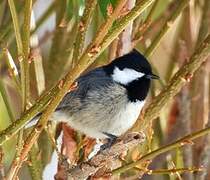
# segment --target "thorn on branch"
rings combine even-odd
[[[111,3],[107,5],[107,16],[111,16],[111,15],[113,12],[113,7]]]
[[[89,57],[92,57],[96,54],[101,50],[101,46],[100,45],[98,46],[93,46],[88,54]]]
[[[80,20],[79,26],[79,30],[80,32],[84,32],[85,31],[85,27],[83,22],[81,21]]]
[[[189,73],[185,76],[186,81],[189,82],[192,80],[193,74]]]
[[[65,18],[63,18],[60,23],[59,26],[60,28],[64,28],[67,27],[67,23]]]
[[[191,140],[185,140],[180,144],[183,145],[194,145],[194,142]]]
[[[74,82],[69,89],[69,91],[67,92],[74,91],[78,88],[78,82]]]
[[[59,89],[62,89],[64,84],[64,80],[62,79],[60,80],[58,85]]]

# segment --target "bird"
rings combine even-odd
[[[115,59],[108,64],[94,69],[82,75],[76,80],[77,86],[73,91],[67,93],[61,101],[52,115],[50,119],[51,121],[64,122],[75,130],[80,132],[91,138],[100,139],[108,139],[108,146],[114,142],[116,138],[122,135],[132,127],[136,121],[143,107],[150,88],[152,79],[158,79],[159,77],[152,73],[152,69],[150,64],[146,58],[141,53],[134,48],[132,51]],[[35,119],[38,120],[40,116],[39,114]]]

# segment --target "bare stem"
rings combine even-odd
[[[38,99],[36,103],[31,108],[24,112],[24,113],[21,118],[17,120],[13,123],[7,128],[4,130],[0,132],[0,145],[1,145],[6,141],[10,139],[12,137],[22,128],[26,125],[28,121],[32,119],[35,115],[42,111],[47,105],[53,96],[55,96],[58,91],[59,88],[57,87],[54,88],[49,91],[51,92],[46,93]]]
[[[45,11],[39,19],[38,19],[36,23],[36,27],[33,29],[32,30],[31,34],[34,34],[40,26],[44,23],[47,18],[49,18],[49,16],[53,14],[54,10],[56,7],[56,2],[58,1],[53,1]]]
[[[199,172],[203,170],[202,168],[190,167],[186,168],[180,168],[166,169],[150,170],[149,170],[145,172],[149,175],[164,174],[169,174],[184,173],[190,173]]]
[[[14,2],[13,0],[8,0],[8,2],[10,9],[12,17],[12,21],[13,21],[14,28],[16,39],[18,50],[18,55],[20,56],[24,55],[21,53],[23,53],[22,40],[21,41],[20,29],[19,22],[17,16],[17,14]]]
[[[153,4],[151,9],[146,19],[141,27],[138,27],[139,30],[136,33],[134,38],[133,39],[133,46],[136,46],[139,41],[143,38],[143,35],[146,30],[151,24],[153,15],[154,15],[156,8],[160,0],[156,0]]]
[[[75,61],[76,62],[79,57],[82,53],[84,47],[85,37],[86,34],[91,21],[92,16],[97,3],[97,0],[88,0],[84,3],[86,4],[85,7],[84,13],[78,25],[78,33],[76,39],[74,50],[73,57],[73,61]],[[73,64],[75,64],[74,62]]]
[[[158,117],[162,108],[179,92],[184,85],[190,81],[193,75],[197,69],[201,66],[203,62],[205,62],[210,53],[210,35],[208,35],[204,41],[191,57],[189,61],[174,75],[170,82],[158,96],[154,98],[152,102],[150,104],[137,122],[135,126],[134,130],[138,130],[145,129],[146,127],[150,122]]]
[[[128,25],[130,21],[134,20],[144,9],[150,5],[153,0],[145,0],[140,3],[122,19],[118,22],[118,26],[113,30],[111,35],[109,34],[111,37],[108,42],[105,40],[100,51],[92,52],[93,51],[88,52],[81,57],[78,63],[78,65],[69,72],[64,79],[64,83],[62,87],[58,92],[56,96],[53,97],[51,102],[50,102],[48,107],[43,113],[38,123],[34,128],[33,130],[27,138],[24,145],[19,157],[17,158],[16,159],[12,166],[11,170],[12,170],[9,177],[11,180],[18,171],[25,160],[28,154],[28,153],[44,128],[45,127],[50,116],[54,111],[56,107],[64,96],[71,88],[71,86],[82,71],[88,67],[102,51],[102,49],[104,50],[114,39],[114,38],[118,36],[121,31]]]
[[[129,163],[123,166],[112,171],[112,174],[118,174],[126,171],[146,161],[151,160],[157,156],[161,154],[169,151],[176,148],[182,147],[184,145],[191,144],[194,139],[198,138],[207,134],[210,133],[210,127],[206,128],[197,132],[190,134],[178,140],[173,143],[169,144],[151,152],[143,156],[143,157],[136,161],[131,163]]]
[[[133,20],[145,10],[154,0],[144,0],[139,3],[123,18],[117,21],[115,28],[112,29],[105,38],[102,44],[101,45],[101,49],[95,53],[91,53],[88,51],[80,58],[80,62],[73,72],[73,73],[69,72],[68,77],[74,79],[76,79],[82,71],[90,65],[105,49],[122,31],[129,23],[129,22]],[[31,119],[39,112],[43,110],[52,97],[53,97],[58,93],[59,89],[59,82],[57,85],[46,94],[39,99],[30,109],[23,114],[23,116],[14,123],[4,130],[0,132],[0,145],[2,144],[13,136]],[[64,81],[68,83],[67,87],[68,85],[67,91],[70,86],[71,82],[73,82],[73,80],[71,81]]]
[[[93,43],[96,47],[99,46],[102,41],[111,27],[112,27],[113,23],[117,18],[119,16],[120,12],[125,4],[126,4],[127,0],[119,0],[117,3],[117,4],[113,12],[101,26],[98,31],[96,35],[96,37],[93,41]]]
[[[2,80],[0,78],[0,93],[2,97],[8,113],[9,117],[11,122],[14,122],[15,119],[14,116],[11,106],[9,102],[8,95],[4,86],[4,84]]]
[[[8,49],[4,48],[3,49],[3,56],[5,57],[7,65],[8,65],[9,73],[11,77],[14,81],[16,87],[19,93],[21,92],[20,85],[20,80],[17,68],[13,59]]]
[[[171,15],[164,25],[160,32],[159,33],[155,38],[152,43],[146,51],[145,54],[145,56],[149,57],[158,45],[160,42],[160,41],[165,34],[166,34],[177,18],[182,12],[187,5],[188,5],[189,1],[190,0],[181,0],[178,7],[177,8],[173,14],[171,14]]]
[[[29,44],[30,42],[30,23],[32,7],[32,0],[28,0],[25,2],[24,15],[23,31],[22,40],[23,54],[23,58],[20,63],[21,65],[21,78],[22,96],[22,109],[25,110],[26,108],[26,106],[29,101],[30,86],[29,77],[29,64],[28,60],[30,48]]]

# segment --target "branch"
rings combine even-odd
[[[178,140],[173,143],[169,144],[151,152],[143,156],[143,157],[136,161],[131,163],[129,163],[123,166],[112,171],[112,175],[118,174],[126,171],[144,162],[152,159],[161,154],[169,151],[173,149],[181,147],[188,144],[192,144],[192,140],[193,140],[200,137],[208,134],[209,132],[210,134],[210,127],[209,127],[207,128],[206,128],[197,132],[190,134]]]
[[[141,130],[146,128],[146,127],[150,122],[158,117],[160,112],[165,105],[177,94],[186,83],[190,81],[192,77],[195,72],[206,60],[210,53],[210,34],[209,34],[204,41],[191,57],[189,61],[174,75],[170,82],[158,96],[154,98],[152,102],[150,104],[137,122],[133,129],[136,130]]]
[[[145,54],[146,57],[149,57],[152,53],[154,50],[158,45],[163,36],[166,34],[177,18],[182,12],[184,9],[188,4],[190,0],[181,0],[181,2],[179,2],[179,6],[177,8],[174,12],[169,18],[166,22],[163,27],[159,33],[152,42],[152,43],[146,51]]]
[[[17,16],[17,14],[14,2],[13,0],[8,0],[9,7],[11,12],[13,24],[14,25],[14,29],[16,38],[18,53],[19,57],[21,55],[22,57],[23,53],[23,50],[21,37],[20,32],[20,28]]]
[[[51,91],[47,93],[45,93],[45,95],[40,97],[36,102],[34,106],[32,106],[29,110],[25,111],[21,118],[12,123],[11,125],[4,130],[0,132],[0,146],[5,142],[15,135],[18,131],[24,127],[29,121],[30,120],[45,108],[51,99],[55,96],[59,89],[57,86],[55,88],[51,89]]]
[[[131,149],[137,145],[142,143],[145,141],[145,137],[143,133],[131,133],[126,135],[122,138],[117,140],[119,141],[118,142],[109,148],[111,149],[105,149],[104,151],[100,152],[97,154],[92,158],[86,162],[84,162],[77,166],[69,170],[69,178],[72,179],[78,179],[76,180],[86,179],[90,176],[95,174],[98,170],[104,167],[108,167],[110,168],[120,157],[123,153],[129,151],[127,150]]]
[[[90,50],[83,54],[79,61],[77,66],[70,71],[68,73],[64,79],[63,80],[61,84],[57,85],[60,88],[56,96],[54,96],[49,104],[48,108],[43,112],[41,117],[39,121],[30,134],[26,139],[26,140],[19,157],[15,159],[11,167],[11,170],[8,179],[11,179],[16,175],[20,168],[22,164],[26,159],[28,153],[37,139],[44,128],[45,127],[50,116],[54,111],[61,100],[68,91],[74,86],[73,84],[75,80],[83,71],[85,69],[89,66],[104,49],[112,42],[129,23],[131,21],[132,21],[155,0],[145,0],[143,1],[142,1],[125,16],[119,20],[116,24],[116,25],[107,35],[104,39],[103,43],[101,43],[101,48],[95,50],[96,47],[92,46]]]
[[[16,87],[18,92],[21,93],[20,84],[20,80],[18,72],[18,70],[12,57],[11,54],[7,48],[3,48],[2,52],[3,56],[4,58],[5,56],[7,66],[8,66],[9,71],[9,75],[10,75],[14,82],[15,86]]]
[[[39,46],[39,42],[38,35],[35,33],[31,35],[30,40],[30,48],[31,46],[29,61],[33,61],[34,66],[34,70],[35,74],[37,89],[39,97],[41,94],[45,89],[45,78],[43,66],[43,61],[40,48]],[[31,18],[31,26],[30,28],[32,32],[36,27],[36,25],[35,18],[33,10],[32,9]]]
[[[3,156],[4,156],[2,147],[0,147],[0,179],[5,180],[6,180],[5,173],[5,168],[3,162]]]
[[[113,23],[118,17],[120,13],[120,12],[125,4],[126,4],[127,0],[119,0],[117,3],[117,4],[113,12],[101,26],[98,31],[96,35],[96,38],[94,39],[92,44],[96,47],[99,46],[102,41],[108,32],[111,27],[112,27]]]
[[[132,36],[133,26],[133,22],[130,22],[128,26],[124,29],[122,33],[120,34],[118,42],[118,48],[116,52],[117,56],[121,56],[128,53],[133,49],[132,46],[131,42]],[[134,7],[135,7],[136,0],[128,0],[124,7],[125,9],[129,11]]]
[[[44,12],[41,17],[38,18],[36,22],[36,26],[31,32],[32,36],[40,27],[41,26],[42,26],[47,19],[48,18],[53,14],[54,10],[55,9],[57,4],[55,4],[59,1],[53,1]]]
[[[146,173],[149,175],[164,174],[169,174],[184,173],[191,173],[191,174],[196,172],[200,172],[204,170],[201,168],[192,167],[188,167],[186,168],[180,168],[164,169],[152,170],[148,170]]]
[[[138,29],[134,36],[132,44],[134,48],[140,40],[143,39],[143,35],[145,32],[150,26],[152,22],[152,18],[156,12],[155,9],[156,11],[157,5],[158,5],[160,0],[156,0],[153,4],[150,11],[143,24],[141,26],[141,23],[139,27],[138,25]]]
[[[85,8],[84,13],[79,23],[78,24],[78,31],[74,48],[73,59],[74,63],[75,61],[75,64],[78,59],[80,54],[82,54],[83,48],[84,48],[85,36],[86,34],[91,21],[92,15],[96,6],[97,2],[97,0],[87,0],[85,3]]]
[[[99,49],[99,51],[94,52],[86,51],[82,56],[79,61],[79,65],[70,72],[68,74],[65,79],[67,79],[64,84],[66,84],[65,90],[63,89],[62,93],[63,95],[61,97],[61,93],[58,95],[59,87],[59,83],[52,89],[38,100],[30,109],[23,114],[23,116],[14,123],[4,130],[0,132],[0,145],[2,144],[16,134],[23,126],[27,124],[28,121],[32,119],[35,115],[43,110],[51,99],[56,96],[56,95],[60,96],[60,100],[68,90],[70,86],[73,82],[80,74],[83,70],[87,68],[109,45],[122,31],[129,23],[131,21],[132,21],[146,9],[154,0],[144,0],[139,3],[125,16],[116,22],[115,26],[113,28],[106,36],[102,44],[101,45],[101,49]]]
[[[29,44],[30,42],[30,25],[32,6],[32,0],[28,0],[25,2],[24,13],[23,32],[24,32],[22,36],[23,57],[20,62],[21,73],[21,77],[22,103],[22,110],[23,112],[26,108],[27,103],[28,105],[29,99],[30,90],[29,73],[29,62],[28,60],[30,48]]]
[[[3,48],[2,53],[0,53],[0,55],[3,54],[3,56],[6,60],[6,64],[8,65],[9,73],[9,74],[12,79],[14,84],[17,88],[17,90],[20,94],[21,91],[20,88],[19,84],[20,85],[18,72],[16,66],[10,53],[7,48]],[[15,121],[15,117],[10,103],[9,100],[8,95],[6,89],[4,85],[3,79],[4,78],[0,79],[0,92],[5,104],[8,114],[10,118],[11,122],[13,122]]]
[[[94,43],[94,40],[93,42],[85,52],[81,58],[81,60],[88,59],[90,59],[91,62],[89,63],[91,64],[93,60],[99,56],[110,44],[115,38],[117,38],[120,33],[124,30],[127,25],[136,18],[148,7],[155,1],[153,0],[144,0],[139,2],[138,2],[134,8],[125,16],[117,20],[111,29],[104,38],[102,43],[101,41],[100,45],[99,42]],[[96,45],[99,44],[98,46]]]

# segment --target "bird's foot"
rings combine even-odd
[[[111,147],[116,141],[118,137],[114,135],[109,133],[103,132],[103,134],[104,134],[108,137],[107,141],[108,139],[108,142],[104,144],[100,147],[100,151],[102,151],[106,149]]]

